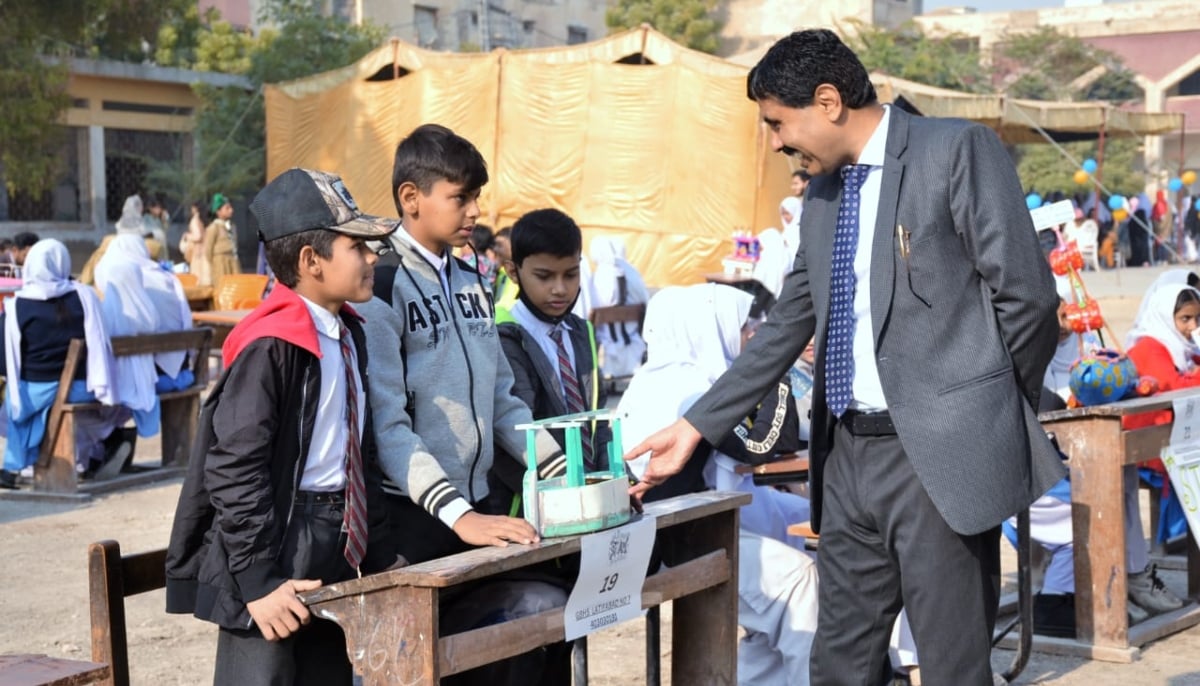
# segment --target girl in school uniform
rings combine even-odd
[[[2,371],[8,380],[5,401],[7,440],[0,486],[15,489],[18,474],[36,461],[44,437],[49,410],[56,396],[70,341],[80,337],[87,342],[86,361],[81,364],[68,396],[68,402],[100,402],[111,407],[115,402],[113,366],[109,337],[102,320],[99,302],[91,289],[72,280],[70,258],[66,247],[57,240],[45,239],[34,245],[26,256],[23,287],[6,301],[1,319],[5,342]],[[110,434],[120,416],[118,409],[109,407],[98,411],[76,413],[76,467],[81,473],[93,469],[106,458],[102,438]]]
[[[589,256],[595,267],[591,280],[592,308],[642,304],[649,300],[649,292],[641,276],[633,266],[626,261],[624,244],[620,239],[599,234],[589,243]],[[600,328],[596,333],[597,341],[603,351],[601,363],[602,372],[605,377],[618,377],[629,376],[639,367],[646,352],[646,345],[635,324],[629,322]]]
[[[141,324],[135,324],[133,328],[142,329],[151,329],[154,334],[185,330],[192,327],[192,315],[182,283],[172,273],[151,259],[143,243],[126,236],[118,236],[110,247],[109,252],[101,262],[109,269],[107,265],[127,263],[136,267],[140,274],[143,291],[152,312]],[[160,393],[187,388],[194,384],[194,375],[185,365],[189,354],[185,351],[172,351],[154,354],[153,360],[156,371],[155,390]],[[145,303],[139,308],[133,308],[133,312],[145,309]],[[130,276],[130,283],[136,283],[135,277]],[[137,297],[136,293],[128,297]]]

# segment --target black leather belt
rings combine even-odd
[[[328,492],[297,491],[294,500],[295,503],[334,504],[345,504],[345,493],[341,491]]]
[[[896,430],[888,411],[883,411],[866,413],[851,409],[847,409],[839,420],[850,433],[856,436],[885,436],[896,435]]]

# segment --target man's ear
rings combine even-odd
[[[844,106],[840,93],[834,85],[827,83],[822,83],[815,89],[813,103],[831,122],[837,121],[841,116]]]
[[[419,188],[413,182],[404,182],[396,189],[396,197],[397,203],[406,217],[417,218],[420,192]]]

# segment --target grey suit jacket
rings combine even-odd
[[[1039,248],[1015,170],[1002,144],[990,129],[961,120],[920,118],[892,107],[871,263],[870,294],[876,361],[884,393],[898,436],[924,488],[952,530],[967,535],[986,531],[1027,506],[1066,473],[1034,413],[1045,369],[1057,342],[1056,294],[1048,265]],[[685,415],[709,442],[716,441],[744,417],[815,336],[817,377],[814,388],[810,449],[814,529],[820,528],[823,467],[830,450],[835,422],[825,403],[823,374],[833,235],[842,188],[839,174],[815,177],[809,186],[801,225],[802,243],[778,303],[732,367]],[[897,224],[910,231],[910,254],[903,258],[897,237]]]

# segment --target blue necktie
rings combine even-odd
[[[838,418],[846,411],[852,399],[852,384],[854,375],[853,338],[855,325],[854,302],[856,283],[854,260],[858,239],[860,190],[870,169],[869,165],[850,165],[842,168],[843,189],[835,231],[831,275],[831,301],[825,353],[826,401],[831,412]]]

